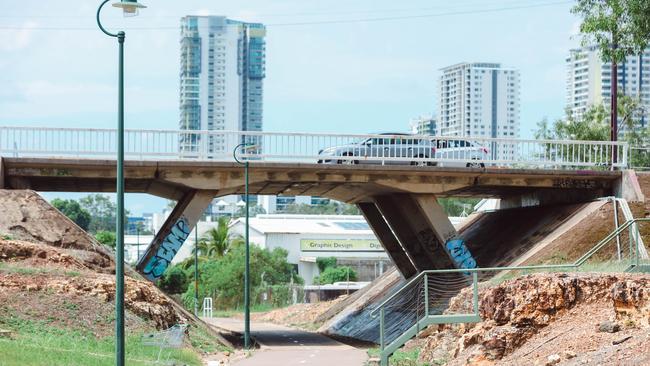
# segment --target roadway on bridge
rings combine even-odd
[[[252,356],[234,363],[239,366],[307,365],[316,366],[362,366],[368,358],[365,350],[355,348],[319,334],[273,324],[257,322],[251,322],[251,335],[262,347],[253,352]],[[201,318],[208,323],[219,328],[243,334],[243,320],[228,318]]]

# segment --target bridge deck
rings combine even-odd
[[[274,163],[250,161],[250,194],[308,195],[328,197],[348,202],[361,202],[368,196],[401,192],[459,196],[502,197],[548,190],[572,192],[587,191],[597,195],[610,195],[614,184],[621,176],[621,171],[589,170],[560,170],[488,168],[454,168],[407,166],[355,165],[332,165],[289,163]],[[125,162],[126,192],[148,193],[176,200],[189,190],[196,189],[216,190],[219,195],[243,193],[244,179],[242,166],[231,162],[212,162],[185,160],[167,161],[138,161],[130,160]],[[5,186],[14,189],[31,189],[39,191],[95,192],[110,192],[115,190],[115,160],[54,158],[2,158]]]

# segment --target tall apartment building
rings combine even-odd
[[[330,201],[330,199],[312,196],[288,196],[266,195],[264,196],[259,196],[258,203],[264,208],[265,212],[269,214],[285,212],[289,205],[311,205],[309,206],[327,205]]]
[[[439,109],[437,125],[437,134],[443,136],[508,138],[518,138],[520,133],[520,72],[515,69],[502,67],[500,63],[484,63],[477,62],[456,64],[441,69],[442,74],[439,79]],[[493,159],[507,158],[515,154],[514,147],[507,145],[501,145],[500,151],[492,151]]]
[[[229,19],[223,16],[186,16],[181,19],[181,29],[180,48],[181,52],[180,73],[180,112],[179,129],[184,130],[232,130],[261,131],[263,119],[263,80],[265,76],[265,26],[258,23],[247,23]],[[221,136],[211,137],[209,141],[201,141],[199,136],[189,135],[181,137],[180,146],[181,152],[193,152],[200,148],[214,155],[231,153],[235,144],[243,141],[228,141]]]
[[[420,135],[437,135],[437,121],[435,116],[431,115],[423,115],[412,119],[411,118],[410,125],[413,133]]]
[[[602,104],[609,108],[611,93],[611,63],[602,61],[596,46],[590,46],[570,50],[569,55],[566,59],[567,75],[567,93],[566,106],[569,111],[578,116],[585,112],[591,106]],[[618,65],[618,83],[619,95],[627,95],[640,100],[642,108],[636,116],[642,127],[647,124],[650,105],[650,48],[639,55],[630,56],[622,63]]]

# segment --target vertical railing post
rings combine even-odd
[[[478,287],[478,272],[474,271],[472,274],[473,286],[473,308],[474,314],[478,316],[479,314],[479,299],[478,294],[479,296]]]
[[[620,236],[620,232],[618,232],[619,227],[618,212],[618,207],[617,203],[618,203],[616,198],[612,198],[613,207],[614,215],[614,221],[615,229],[617,232],[616,238],[617,252],[617,259],[620,263],[621,257],[621,251]]]
[[[634,254],[635,252],[634,256],[636,263],[636,267],[639,268],[639,228],[637,225],[636,230],[634,230]],[[633,224],[636,225],[636,224],[637,223]]]
[[[428,274],[424,273],[424,307],[425,311],[424,315],[425,317],[429,316],[429,303],[428,284]]]
[[[385,348],[385,310],[383,306],[380,310],[380,350],[383,352]]]

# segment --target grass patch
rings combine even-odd
[[[56,268],[44,268],[25,266],[0,262],[0,272],[15,274],[31,275],[42,274],[63,275],[67,277],[78,277],[82,275],[82,273],[78,271],[66,271]]]
[[[0,263],[0,272],[30,275],[53,272],[51,269],[37,268],[31,267],[12,265],[4,263]]]
[[[201,327],[191,326],[190,329],[190,339],[192,347],[204,353],[213,353],[217,351],[225,352],[226,351],[232,353],[234,352],[234,350],[219,343],[215,341],[214,337],[207,332],[205,328]]]
[[[420,348],[414,348],[406,351],[400,349],[395,352],[389,359],[389,364],[393,366],[432,366],[428,363],[417,362],[420,352]],[[380,357],[380,352],[379,348],[371,348],[367,350],[368,357]]]
[[[72,366],[99,365],[109,366],[114,364],[114,337],[97,338],[89,333],[61,329],[49,326],[45,322],[24,320],[13,318],[0,318],[0,325],[14,332],[13,339],[0,339],[0,354],[2,358],[0,363],[4,366],[41,365],[68,365]],[[127,336],[126,343],[126,364],[131,365],[151,365],[155,363],[159,348],[152,346],[142,346],[140,339],[141,334],[132,334]],[[171,350],[170,359],[181,365],[201,365],[201,360],[193,350],[187,349]],[[162,352],[166,355],[167,351]]]

